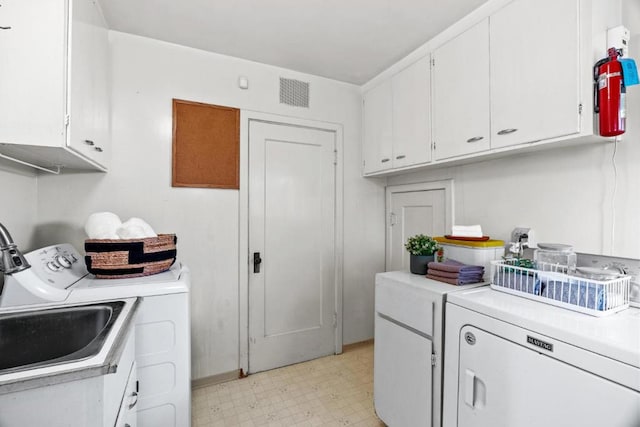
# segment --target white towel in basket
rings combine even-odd
[[[90,239],[119,239],[119,238],[116,232],[118,228],[122,225],[120,218],[115,214],[111,212],[98,212],[90,215],[87,220],[84,228],[86,233]]]
[[[136,239],[153,237],[157,237],[157,235],[153,229],[148,223],[141,219],[133,217],[121,224],[121,226],[115,231],[119,238],[124,239]]]

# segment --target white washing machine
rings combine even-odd
[[[176,263],[168,271],[150,276],[125,279],[96,279],[87,272],[81,255],[70,244],[59,244],[39,249],[24,255],[32,268],[6,276],[0,299],[0,310],[22,305],[45,304],[66,304],[134,297],[143,297],[137,317],[135,327],[136,358],[138,381],[137,422],[138,427],[185,427],[191,424],[190,349],[190,315],[189,302],[190,272],[186,266]]]
[[[374,391],[374,403],[377,416],[390,427],[428,427],[441,425],[442,380],[444,340],[444,314],[445,302],[449,295],[467,289],[485,285],[484,283],[456,286],[436,281],[404,271],[397,271],[376,274],[375,285]]]
[[[486,288],[480,288],[451,294],[447,301],[446,322],[443,427],[537,427],[541,426],[558,427],[570,426],[591,427],[640,427],[640,309],[632,308],[607,317],[598,318],[522,298]]]

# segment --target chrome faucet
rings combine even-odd
[[[0,272],[6,274],[10,274],[25,270],[31,267],[30,265],[19,250],[17,248],[7,229],[0,223]]]

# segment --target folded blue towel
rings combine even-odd
[[[606,293],[603,286],[582,281],[576,282],[549,281],[546,285],[546,289],[543,291],[542,296],[574,305],[602,311],[606,309],[607,305],[607,300]]]

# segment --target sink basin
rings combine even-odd
[[[124,300],[86,305],[55,308],[4,314],[0,314],[0,374],[2,374],[81,360],[95,355],[99,352],[113,325],[124,305]]]

